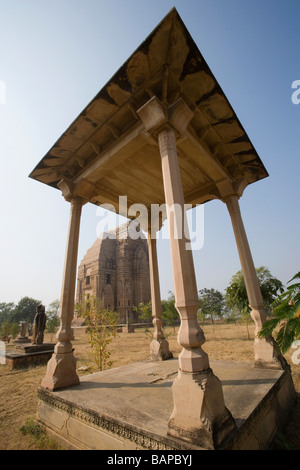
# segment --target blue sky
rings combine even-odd
[[[60,296],[69,214],[69,206],[58,191],[28,178],[30,172],[74,119],[168,12],[175,6],[243,125],[269,173],[270,177],[247,187],[240,203],[245,226],[256,267],[264,265],[285,284],[300,268],[299,236],[300,232],[299,189],[300,164],[299,153],[300,106],[292,103],[292,82],[300,79],[299,57],[300,29],[300,0],[172,0],[79,0],[0,0],[0,155],[1,161],[0,302],[18,301],[26,295],[42,300],[46,305]],[[215,288],[223,291],[240,265],[229,216],[223,202],[213,200],[204,207],[204,246],[193,252],[198,288]],[[97,217],[95,206],[87,205],[83,207],[78,263],[96,238]],[[158,247],[162,298],[166,298],[173,285],[168,240],[160,240]]]

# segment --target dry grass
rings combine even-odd
[[[201,325],[206,337],[206,342],[203,348],[209,355],[211,360],[220,359],[252,361],[253,357],[253,342],[248,340],[246,327],[227,324],[216,324],[213,329],[210,324]],[[147,359],[149,352],[150,337],[152,329],[146,334],[144,329],[135,329],[135,333],[118,333],[116,337],[111,344],[111,359],[115,367]],[[78,367],[85,366],[89,366],[90,370],[96,370],[92,363],[87,345],[87,336],[81,328],[75,331],[75,339],[73,343],[76,350],[76,356],[78,359]],[[175,333],[173,328],[166,328],[165,333],[174,357],[177,357],[182,349],[177,341],[177,335],[178,329],[176,326]],[[254,328],[251,324],[250,331],[250,337],[253,338]]]
[[[10,449],[14,450],[39,449],[41,444],[29,435],[25,435],[20,432],[20,428],[25,425],[28,417],[34,419],[37,406],[37,395],[36,391],[46,371],[46,366],[40,366],[18,370],[11,370],[5,365],[0,365],[0,450]],[[219,359],[249,361],[253,361],[253,339],[254,329],[253,325],[249,326],[251,341],[248,337],[246,326],[223,324],[216,324],[213,329],[211,324],[202,325],[206,338],[203,348],[208,354],[211,360]],[[115,367],[147,359],[149,352],[150,337],[146,335],[144,329],[136,329],[134,333],[118,333],[116,337],[111,344],[111,359]],[[83,366],[88,367],[88,373],[96,370],[89,353],[88,338],[83,329],[77,329],[73,343],[78,368]],[[300,408],[299,403],[286,428],[286,439],[289,443],[292,440],[297,449],[300,449],[299,425],[300,419]],[[177,357],[181,350],[177,342],[177,327],[174,335],[173,327],[165,330],[172,354]],[[292,367],[294,381],[297,391],[300,392],[299,367],[291,363],[291,352],[285,356]],[[42,449],[55,449],[55,444],[51,441],[43,440]],[[51,337],[46,335],[45,342],[51,341]],[[80,371],[78,375],[82,375],[86,372]]]

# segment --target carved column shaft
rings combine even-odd
[[[169,349],[169,345],[164,336],[162,328],[163,321],[162,320],[162,312],[159,279],[159,275],[157,255],[156,238],[151,238],[151,229],[148,233],[149,266],[150,272],[151,299],[154,330],[153,340],[150,346],[150,358],[154,360],[165,360],[173,357],[173,356]]]
[[[156,238],[151,238],[151,234],[149,231],[148,236],[149,265],[150,275],[151,299],[152,307],[152,311],[154,330],[154,339],[156,340],[165,338],[162,329],[162,314],[161,301],[159,279],[159,275],[157,257]]]
[[[173,130],[169,129],[159,132],[158,139],[162,162],[162,167],[164,187],[170,236],[170,244],[172,264],[174,283],[175,305],[179,312],[181,320],[181,325],[178,334],[178,342],[184,348],[179,357],[179,366],[181,370],[192,372],[196,372],[205,370],[209,368],[209,363],[207,354],[202,350],[201,345],[205,342],[205,338],[197,320],[197,313],[199,306],[193,259],[191,250],[187,250],[186,246],[189,240],[186,237],[188,233],[186,215],[184,205],[184,198],[178,161],[176,143],[176,137]],[[170,208],[176,209],[171,215]],[[182,223],[185,228],[185,231],[181,225]]]
[[[76,370],[76,361],[73,355],[71,341],[72,335],[71,324],[74,312],[75,287],[76,283],[77,259],[81,212],[83,200],[77,196],[68,198],[71,202],[68,234],[63,277],[60,310],[60,326],[57,335],[58,341],[54,349],[54,353],[47,366],[46,374],[41,384],[42,387],[52,390],[63,387],[67,387],[79,383],[79,379]]]
[[[172,266],[174,283],[175,305],[180,315],[181,323],[178,335],[178,342],[183,348],[179,356],[179,371],[172,387],[172,393],[174,404],[173,412],[168,423],[168,434],[192,443],[208,448],[217,448],[236,425],[225,405],[221,383],[210,368],[207,354],[202,350],[201,346],[205,341],[204,335],[197,321],[197,313],[199,305],[192,253],[189,249],[187,223],[184,204],[184,197],[177,152],[176,135],[184,135],[193,113],[181,98],[167,108],[154,97],[138,111],[146,130],[151,132],[158,141],[162,165],[163,182],[168,219]]]
[[[254,264],[248,241],[243,222],[240,210],[239,202],[237,196],[231,196],[225,200],[231,219],[234,232],[244,278],[250,307],[252,309],[264,311],[264,304],[260,288],[258,281]],[[265,312],[261,312],[260,325],[256,324],[256,326],[260,329],[265,320]]]
[[[255,355],[255,365],[262,367],[266,366],[269,367],[280,368],[285,367],[285,360],[278,352],[274,341],[272,337],[265,339],[260,339],[256,336],[261,329],[266,320],[266,313],[264,303],[255,268],[241,214],[238,197],[233,195],[224,199],[227,206],[231,219],[236,241],[249,302],[251,310],[251,316],[255,323],[255,341],[254,345]]]
[[[60,311],[59,315],[60,319],[60,326],[57,335],[58,342],[55,347],[55,352],[60,353],[66,353],[72,351],[71,337],[72,338],[71,324],[74,312],[75,290],[76,284],[77,262],[78,249],[80,225],[82,206],[82,199],[78,197],[73,197],[71,200],[69,225],[65,258],[60,305]]]

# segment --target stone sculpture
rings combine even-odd
[[[34,319],[33,329],[32,344],[39,344],[37,345],[43,344],[44,336],[44,332],[46,324],[46,319],[45,308],[46,307],[41,304],[37,307],[37,312]]]

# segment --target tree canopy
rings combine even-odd
[[[243,274],[241,270],[234,275],[233,275],[230,283],[226,290],[225,297],[226,305],[231,309],[239,312],[243,315],[250,313],[249,301],[248,298]],[[267,268],[262,266],[256,269],[257,276],[265,306],[267,312],[271,312],[271,306],[279,293],[283,292],[283,286],[282,282],[273,276]]]
[[[173,326],[173,328],[175,324],[179,319],[179,314],[175,306],[175,297],[173,292],[169,291],[169,296],[167,300],[163,300],[162,303],[162,318],[164,321],[168,326]]]
[[[34,319],[36,312],[37,306],[41,304],[41,301],[28,297],[23,297],[18,303],[15,308],[12,315],[12,321],[17,322],[26,321],[30,324],[33,324]]]
[[[9,320],[12,315],[15,308],[15,304],[12,302],[7,303],[3,302],[1,302],[0,305],[0,325],[4,322],[8,320]]]
[[[134,306],[133,309],[133,310],[137,312],[139,316],[139,318],[147,322],[151,322],[152,320],[152,306],[151,301],[147,303],[143,303],[141,302],[138,306]]]
[[[204,288],[199,291],[199,312],[198,316],[200,316],[204,318],[208,316],[213,321],[215,317],[222,317],[225,307],[225,303],[223,294],[219,291],[212,288],[210,289]]]
[[[169,296],[167,300],[161,300],[162,314],[162,319],[166,325],[170,326],[174,326],[179,319],[179,314],[175,306],[175,298],[173,292],[169,291]],[[140,303],[138,307],[134,307],[134,310],[139,313],[139,318],[145,321],[150,322],[152,321],[152,305],[151,301],[145,304]]]
[[[46,312],[47,319],[46,328],[47,332],[51,333],[55,333],[60,322],[59,321],[59,317],[58,315],[59,311],[60,301],[57,299],[50,303]]]

